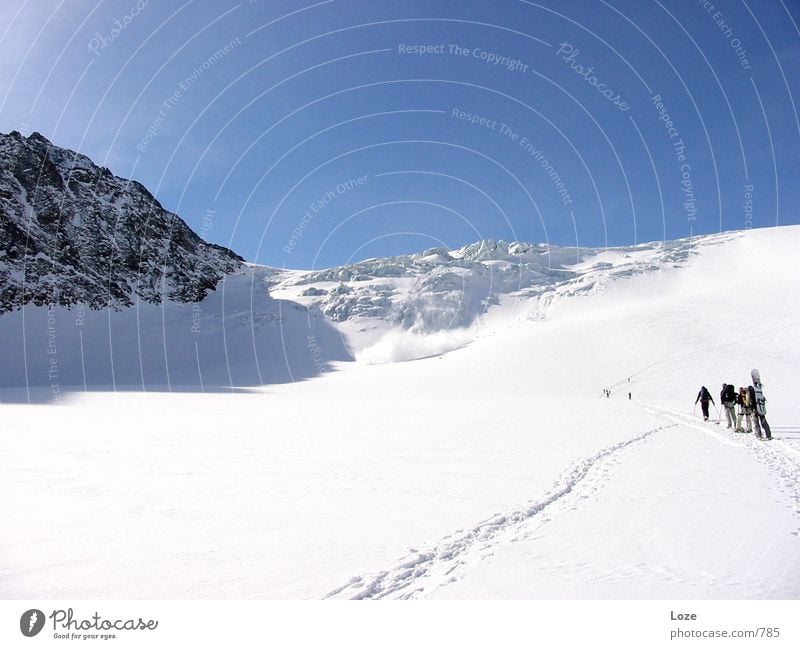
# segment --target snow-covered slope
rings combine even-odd
[[[271,270],[245,265],[229,275],[200,303],[185,303],[168,300],[159,305],[139,301],[133,308],[95,310],[83,307],[31,306],[0,316],[0,351],[5,367],[0,386],[16,387],[16,398],[26,400],[46,393],[51,400],[70,392],[92,390],[180,390],[212,391],[301,380],[327,371],[333,361],[353,360],[341,335],[324,317],[295,302],[272,298],[267,291]]]
[[[365,361],[388,361],[407,360],[445,351],[470,341],[494,328],[518,319],[545,319],[553,301],[563,297],[596,292],[613,280],[681,264],[699,249],[726,240],[731,235],[724,235],[620,248],[598,249],[579,249],[527,243],[484,240],[450,251],[439,247],[411,255],[376,259],[320,271],[277,275],[270,291],[275,295],[300,303],[332,320],[346,336],[356,356]]]
[[[83,305],[29,306],[0,317],[0,352],[7,361],[0,386],[48,386],[63,391],[91,387],[111,389],[213,389],[252,386],[305,378],[328,370],[332,361],[354,360],[370,363],[410,360],[447,352],[520,321],[546,319],[552,308],[564,298],[595,293],[614,282],[640,274],[679,267],[704,248],[716,246],[739,235],[727,234],[678,241],[608,249],[579,249],[485,240],[453,251],[435,249],[412,255],[374,259],[322,271],[291,271],[247,264],[232,272],[228,267],[216,290],[195,304],[168,298],[158,306],[134,295],[135,305],[128,309],[94,310]]]
[[[74,392],[54,406],[47,384],[42,405],[10,404],[3,389],[4,432],[0,437],[0,510],[8,524],[0,526],[0,588],[6,597],[516,597],[797,598],[800,594],[800,407],[796,395],[800,285],[796,264],[800,227],[733,233],[703,240],[673,262],[656,264],[648,250],[593,252],[559,265],[604,286],[580,291],[580,276],[553,286],[551,301],[507,299],[489,310],[473,343],[448,353],[403,363],[332,362],[317,378],[234,393]],[[717,394],[723,382],[745,385],[752,367],[761,369],[775,441],[765,443],[692,417],[692,403],[701,383]],[[289,358],[320,358],[316,345],[302,347],[305,322],[296,318],[277,332],[299,326],[299,336],[284,348]],[[262,277],[287,292],[309,289],[285,275]],[[248,331],[250,289],[244,292],[243,333]],[[623,274],[610,282],[599,275],[616,267]],[[643,274],[633,262],[654,267]]]

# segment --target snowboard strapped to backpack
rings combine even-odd
[[[748,388],[751,398],[751,402],[755,408],[755,412],[759,415],[764,416],[767,414],[766,405],[766,398],[764,397],[760,374],[756,368],[751,371],[751,376],[753,385]]]

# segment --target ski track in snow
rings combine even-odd
[[[647,410],[679,425],[701,430],[720,442],[728,445],[751,449],[759,461],[777,478],[779,490],[787,495],[792,502],[795,516],[800,518],[800,451],[783,440],[775,439],[768,441],[756,439],[754,435],[729,432],[727,428],[717,431],[712,429],[713,424],[698,421],[694,415],[666,406],[647,402],[637,401]],[[792,533],[796,536],[800,536],[800,527]],[[737,441],[725,437],[734,436]]]
[[[793,448],[778,439],[770,442],[757,440],[752,436],[748,436],[750,440],[749,446],[751,446],[760,462],[775,474],[778,480],[780,491],[786,494],[793,501],[794,515],[800,519],[800,454]],[[796,536],[800,536],[800,526],[792,533]]]
[[[650,430],[610,446],[579,462],[565,472],[543,499],[532,502],[520,509],[496,515],[465,531],[461,530],[444,538],[432,549],[423,552],[413,551],[388,570],[365,576],[355,576],[344,585],[328,593],[322,598],[371,599],[393,598],[410,599],[457,580],[471,557],[480,560],[492,554],[492,548],[515,539],[522,526],[527,526],[535,519],[545,523],[549,518],[538,516],[555,505],[567,507],[570,501],[580,497],[579,503],[593,494],[607,482],[608,469],[616,462],[615,455],[626,448],[676,424],[672,423]]]
[[[710,422],[705,422],[701,423],[696,416],[671,407],[641,401],[637,401],[649,412],[662,417],[678,425],[684,426],[700,430],[719,442],[726,445],[737,447],[744,447],[744,444],[735,441],[727,438],[723,432],[714,430],[709,426]]]
[[[796,460],[800,460],[800,450],[788,445],[783,441],[779,438],[775,438],[773,444],[789,452]]]

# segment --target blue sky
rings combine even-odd
[[[409,252],[440,245],[455,247],[484,237],[583,246],[619,245],[735,229],[798,223],[800,148],[800,7],[797,2],[622,0],[545,1],[246,1],[66,0],[62,2],[5,0],[1,9],[0,131],[40,132],[58,145],[78,150],[119,175],[138,180],[207,239],[231,247],[251,261],[295,268],[323,267],[372,256]]]

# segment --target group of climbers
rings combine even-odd
[[[741,433],[752,433],[754,427],[756,438],[772,439],[771,430],[766,418],[766,399],[763,393],[763,388],[758,370],[753,369],[751,373],[752,384],[746,387],[741,387],[737,390],[733,384],[723,383],[720,395],[720,401],[725,413],[728,428]],[[694,404],[700,402],[704,421],[709,419],[709,403],[716,405],[711,394],[706,387],[702,385]],[[743,420],[746,428],[742,427]]]

